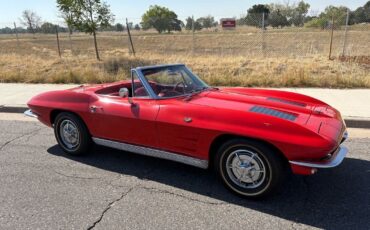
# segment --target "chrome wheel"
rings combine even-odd
[[[73,121],[66,119],[61,122],[59,131],[61,140],[65,147],[72,150],[78,146],[80,141],[80,134],[78,129],[76,125]]]
[[[264,163],[258,154],[254,152],[248,150],[242,149],[238,149],[240,150],[236,150],[229,155],[226,160],[226,170],[229,177],[235,184],[243,188],[249,189],[253,189],[259,187],[264,181],[266,177],[266,168]]]

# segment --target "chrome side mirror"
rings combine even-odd
[[[133,104],[132,98],[130,97],[129,96],[129,90],[126,88],[121,88],[119,91],[119,96],[123,98],[128,98],[128,102],[131,104]]]

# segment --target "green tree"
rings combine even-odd
[[[264,19],[265,22],[264,27],[266,27],[267,22],[269,14],[270,14],[270,10],[267,5],[257,4],[259,5],[254,5],[249,9],[248,9],[246,18],[245,19],[245,23],[248,25],[258,27],[262,27],[262,23]]]
[[[181,31],[181,27],[182,23],[178,18],[177,14],[174,12],[165,7],[157,6],[159,5],[154,5],[149,8],[142,17],[141,27],[144,29],[154,28],[160,33],[167,31],[169,33],[172,31]]]
[[[54,26],[57,26],[53,24],[48,22],[46,22],[42,24],[40,28],[40,31],[43,33],[49,34],[53,34],[56,33],[56,27]]]
[[[139,24],[135,24],[134,29],[138,31],[140,31],[140,29],[141,29]]]
[[[60,16],[65,22],[68,28],[70,36],[73,32],[73,25],[74,21],[72,7],[74,0],[57,0],[57,4],[60,12]]]
[[[96,58],[100,61],[100,57],[97,44],[96,33],[99,29],[103,29],[109,27],[114,20],[114,16],[111,12],[108,4],[100,0],[57,0],[57,4],[60,11],[65,13],[67,12],[71,14],[72,21],[72,25],[79,30],[86,33],[93,35],[96,54]]]
[[[300,26],[300,27],[304,25],[305,19],[306,16],[310,7],[310,4],[303,2],[305,1],[300,1],[297,6],[293,7],[290,19],[290,23],[296,26]]]
[[[192,17],[188,17],[186,20],[185,29],[188,30],[192,30],[193,19]],[[200,24],[198,20],[194,20],[194,30],[200,30],[202,29],[202,25]]]
[[[124,31],[124,25],[120,23],[117,23],[115,26],[115,30],[118,32],[120,32]]]
[[[370,1],[369,1],[362,7],[360,7],[355,10],[356,11],[351,12],[350,19],[350,24],[366,23],[370,23]]]
[[[269,16],[269,25],[273,27],[274,28],[289,26],[290,24],[286,16],[284,16],[278,9],[277,11],[273,11]]]
[[[214,17],[211,16],[211,15],[207,15],[209,16],[199,18],[196,20],[201,26],[203,28],[209,28],[217,26],[217,22],[215,21]]]

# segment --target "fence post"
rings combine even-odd
[[[192,55],[194,55],[195,51],[195,27],[194,16],[192,16]]]
[[[135,51],[131,35],[129,25],[127,17],[126,19],[126,24],[129,40],[129,42],[131,46],[131,50],[134,56],[135,56]]]
[[[55,28],[56,31],[57,45],[59,57],[61,58],[61,52],[60,47],[59,36],[58,29],[58,25],[56,25]]]
[[[331,32],[330,44],[329,53],[329,60],[333,60],[331,59],[332,49],[333,38],[334,28],[334,16],[332,16]]]
[[[347,44],[347,34],[348,30],[349,16],[349,8],[347,11],[346,21],[344,35],[343,45],[342,56],[345,56],[345,52]]]
[[[19,40],[18,33],[15,21],[14,23],[14,28],[16,35],[17,43],[17,47],[19,50]]]
[[[265,54],[265,14],[263,11],[262,16],[262,42],[261,46],[263,57],[267,56]]]

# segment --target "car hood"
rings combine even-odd
[[[315,99],[311,101],[309,100],[301,100],[303,95],[281,91],[273,90],[261,90],[242,88],[220,88],[222,89],[206,92],[192,99],[189,103],[205,106],[209,106],[218,109],[226,109],[231,111],[229,112],[250,112],[259,113],[260,111],[265,112],[265,111],[275,113],[278,117],[280,112],[282,119],[289,118],[289,115],[295,117],[294,121],[298,123],[305,124],[308,120],[313,112],[323,107],[327,109],[328,105]]]

